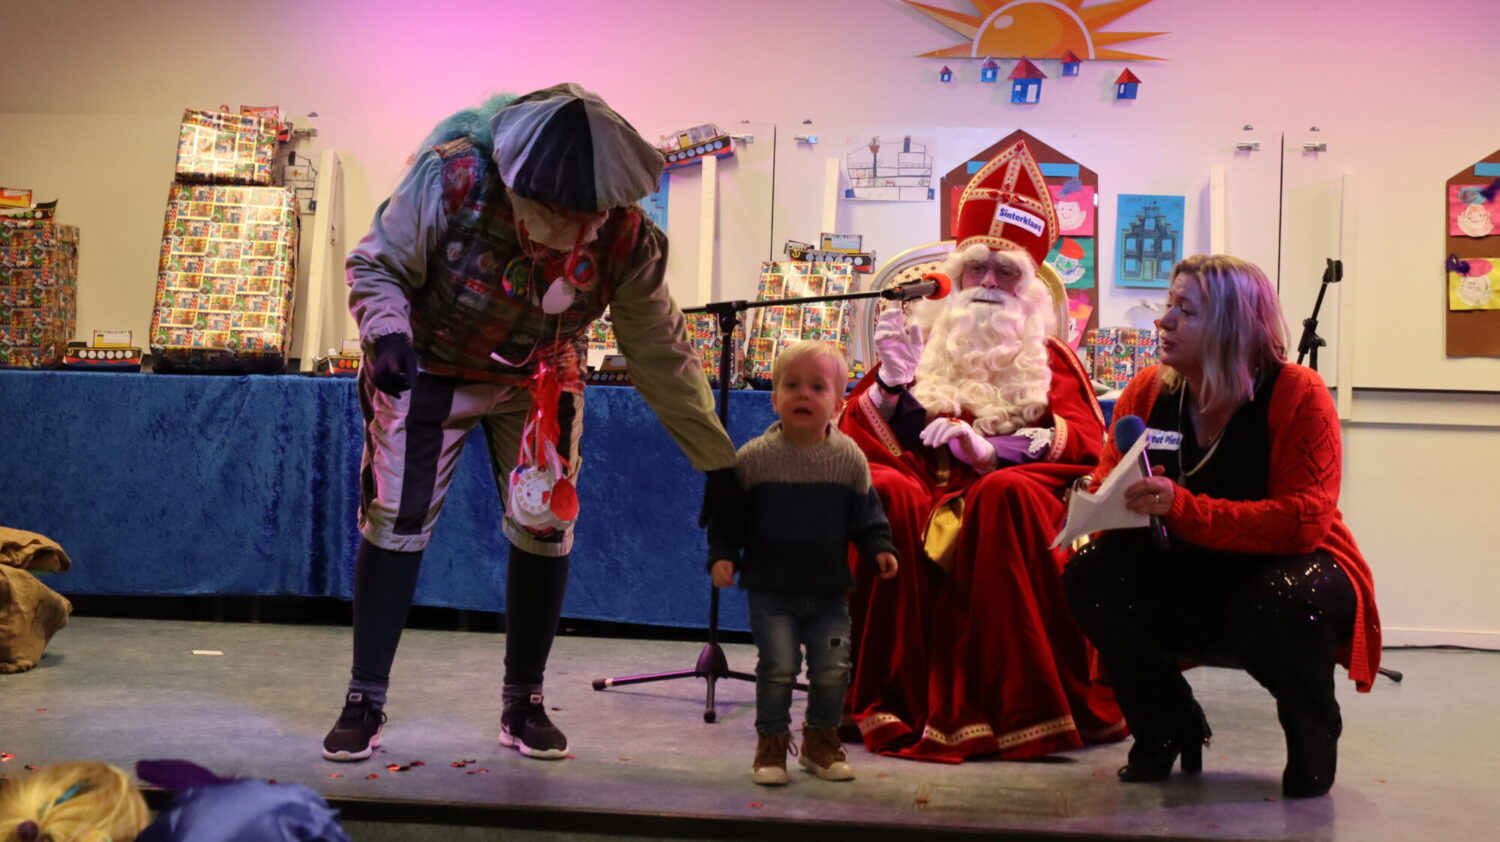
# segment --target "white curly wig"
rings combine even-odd
[[[1034,424],[1046,414],[1051,375],[1045,341],[1056,326],[1051,291],[1037,278],[1035,263],[1026,251],[992,252],[986,245],[978,244],[950,253],[940,269],[959,285],[967,265],[991,260],[1011,261],[1022,269],[1015,296],[1000,290],[977,287],[953,292],[947,299],[915,305],[911,314],[922,325],[927,336],[911,393],[926,407],[930,416],[958,415],[967,410],[975,417],[974,428],[984,436],[1005,435]]]

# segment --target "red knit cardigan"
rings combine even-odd
[[[1369,692],[1381,658],[1381,634],[1371,572],[1337,508],[1342,466],[1339,424],[1332,399],[1320,376],[1312,369],[1289,363],[1283,366],[1271,396],[1267,419],[1271,449],[1267,499],[1235,502],[1192,493],[1178,484],[1164,521],[1172,535],[1208,549],[1255,554],[1302,554],[1323,549],[1350,579],[1357,599],[1352,641],[1338,653],[1338,662],[1346,667],[1359,692]],[[1115,419],[1131,414],[1147,420],[1162,386],[1160,366],[1152,366],[1134,376],[1113,409]],[[1106,446],[1096,476],[1101,481],[1123,457],[1113,441]]]

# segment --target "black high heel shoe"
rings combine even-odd
[[[1167,779],[1180,754],[1182,772],[1186,774],[1202,772],[1202,748],[1210,743],[1212,733],[1202,709],[1196,702],[1192,702],[1194,717],[1177,730],[1177,734],[1170,739],[1151,741],[1137,740],[1130,750],[1127,764],[1116,772],[1122,782],[1157,782]]]

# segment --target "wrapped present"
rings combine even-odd
[[[209,182],[223,184],[270,185],[278,125],[276,120],[254,114],[234,114],[227,112],[186,109],[179,133],[176,167],[177,180],[187,182]]]
[[[1157,331],[1153,329],[1116,328],[1099,328],[1088,332],[1085,340],[1086,358],[1091,364],[1090,372],[1092,379],[1111,388],[1122,388],[1139,371],[1160,361]]]
[[[48,213],[16,217],[0,216],[0,366],[28,368],[54,367],[61,364],[76,327],[78,228],[59,224]]]
[[[721,336],[716,315],[707,313],[686,314],[689,341],[697,353],[703,370],[710,380],[717,384],[721,357]],[[745,340],[745,323],[742,318],[735,326],[732,337],[733,350],[730,382],[733,387],[742,387],[744,380]]]
[[[298,236],[295,197],[289,190],[274,187],[174,184],[170,191],[149,340],[156,371],[279,372],[285,369],[292,335],[293,287]]]
[[[781,349],[799,340],[822,340],[834,343],[848,360],[853,315],[852,300],[757,308],[745,353],[745,375],[759,385],[769,385],[775,358]],[[767,262],[762,265],[757,301],[844,294],[857,291],[853,265],[821,263]]]
[[[617,344],[613,333],[611,317],[607,309],[605,313],[586,328],[584,337],[588,351],[612,354],[617,352]]]

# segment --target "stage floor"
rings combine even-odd
[[[320,740],[337,715],[349,661],[350,631],[338,627],[77,618],[53,640],[41,668],[0,678],[4,704],[0,751],[13,755],[0,770],[14,779],[33,767],[77,759],[102,759],[127,768],[145,757],[185,757],[223,773],[306,783],[343,809],[355,840],[399,837],[375,822],[528,828],[550,839],[563,834],[779,839],[963,835],[1121,838],[1348,839],[1493,839],[1500,814],[1494,795],[1500,769],[1495,699],[1500,697],[1500,653],[1435,650],[1389,650],[1385,664],[1406,673],[1401,685],[1382,678],[1371,694],[1357,694],[1339,671],[1345,724],[1338,781],[1329,798],[1281,801],[1282,740],[1270,696],[1241,672],[1201,668],[1188,674],[1216,733],[1201,775],[1154,785],[1122,785],[1114,778],[1129,743],[1089,748],[1035,762],[972,762],[954,767],[890,759],[849,746],[858,781],[826,783],[794,768],[789,787],[761,788],[748,780],[754,741],[753,685],[731,679],[718,683],[717,724],[703,723],[704,681],[687,679],[595,692],[592,678],[692,668],[701,644],[559,636],[551,659],[546,702],[571,741],[573,756],[557,763],[531,760],[496,745],[503,638],[499,634],[408,630],[396,664],[383,752],[363,763],[333,764],[320,758]],[[736,643],[725,647],[732,670],[753,671],[754,648]],[[478,832],[448,828],[445,839],[480,839]],[[387,765],[423,763],[394,773]]]

